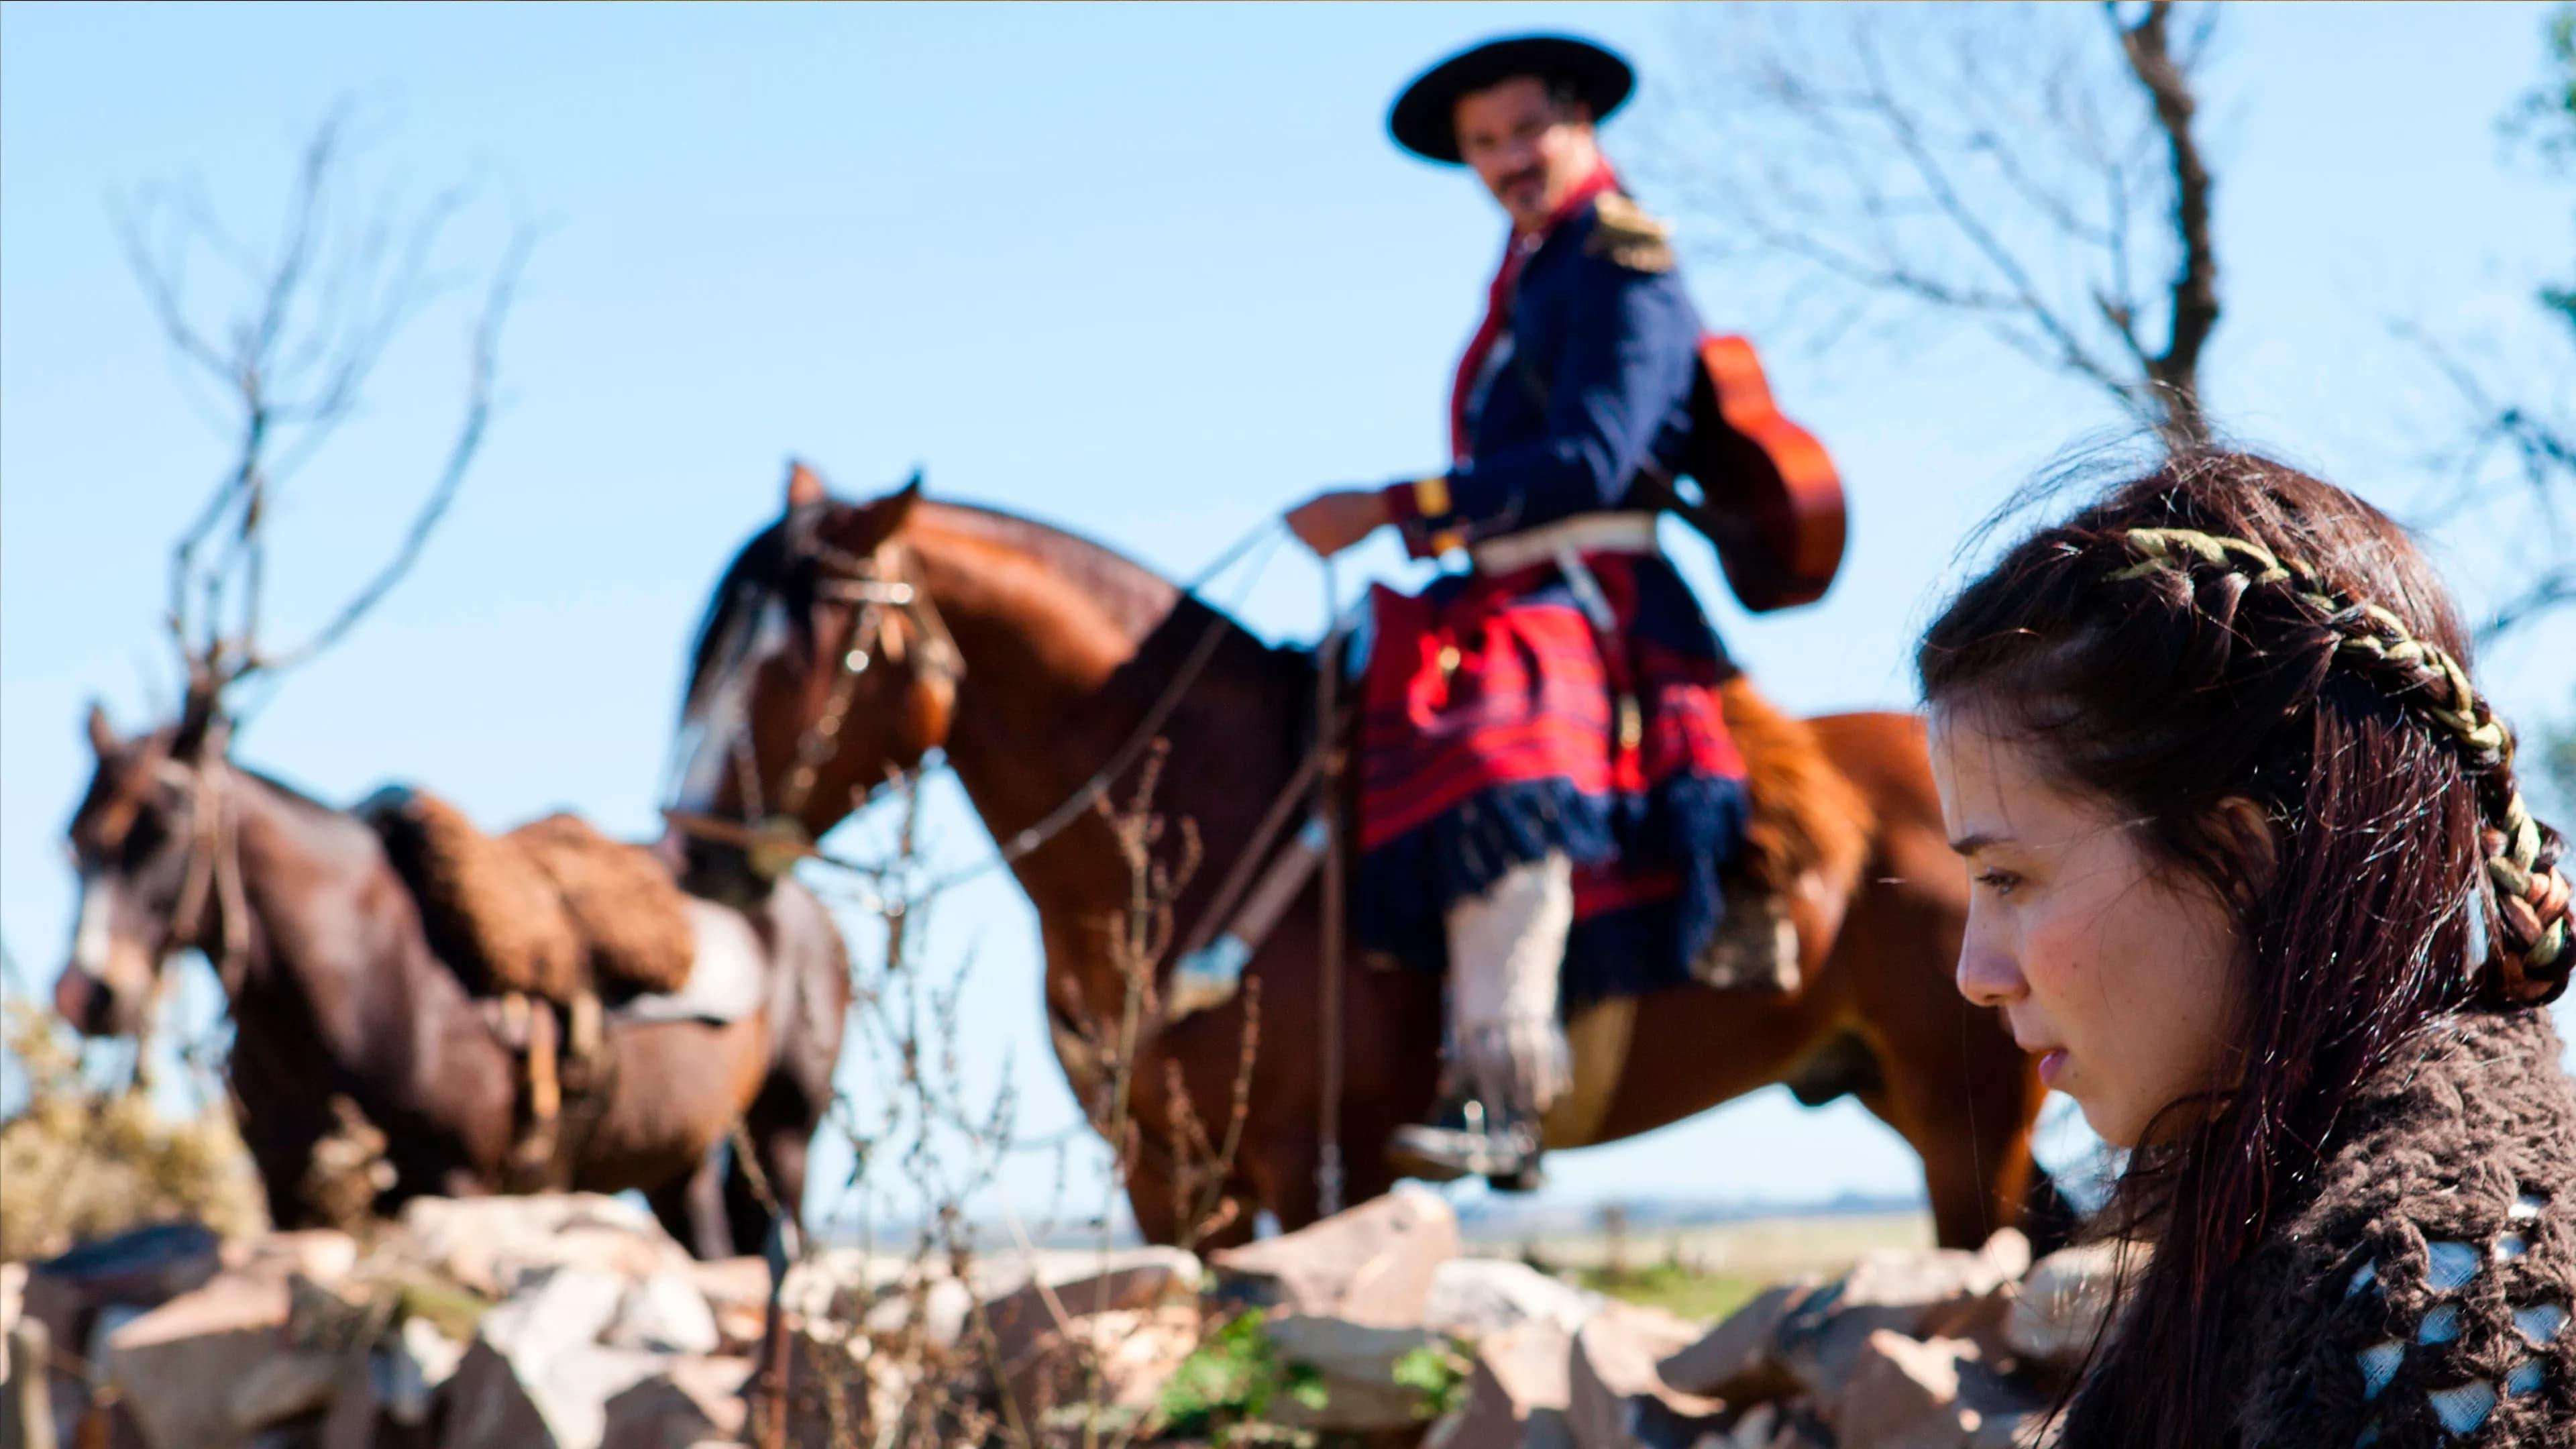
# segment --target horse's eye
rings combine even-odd
[[[151,861],[167,840],[167,829],[159,813],[147,811],[136,815],[121,844],[121,852],[126,869],[137,869]]]

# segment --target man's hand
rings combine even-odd
[[[1290,530],[1320,557],[1329,557],[1359,542],[1376,529],[1392,520],[1387,505],[1377,489],[1347,489],[1322,492],[1289,512],[1284,519]]]

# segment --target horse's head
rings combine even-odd
[[[222,762],[226,727],[212,706],[192,706],[177,725],[129,739],[119,738],[102,709],[93,704],[86,724],[97,767],[68,828],[70,854],[81,888],[70,961],[57,979],[56,1008],[75,1028],[88,1035],[133,1035],[146,1026],[165,962],[181,950],[205,946],[213,915],[214,842],[201,813],[211,809],[205,771]]]
[[[684,698],[672,808],[691,840],[692,863],[743,843],[737,829],[792,847],[816,840],[889,780],[912,769],[946,740],[962,663],[926,592],[905,533],[920,492],[918,476],[894,493],[860,504],[832,499],[810,469],[791,466],[784,516],[751,540],[729,565],[703,618]],[[793,856],[754,845],[748,854],[756,874],[774,877]]]

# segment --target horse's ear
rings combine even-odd
[[[915,504],[920,500],[923,489],[923,471],[916,467],[901,487],[879,500],[874,511],[878,514],[880,535],[889,535],[901,528],[907,520]]]
[[[85,727],[89,744],[98,758],[104,760],[119,748],[121,741],[101,703],[93,700],[89,706],[85,722]]]
[[[822,478],[801,459],[791,459],[786,480],[786,509],[790,511],[823,501],[828,493]]]

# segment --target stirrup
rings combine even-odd
[[[1508,1185],[1526,1182],[1535,1187],[1540,1148],[1535,1132],[1527,1125],[1509,1122],[1489,1123],[1483,1104],[1470,1100],[1432,1124],[1407,1124],[1395,1130],[1388,1150],[1391,1161],[1405,1175],[1428,1181],[1445,1182],[1471,1176],[1484,1176],[1505,1190],[1529,1190]]]

